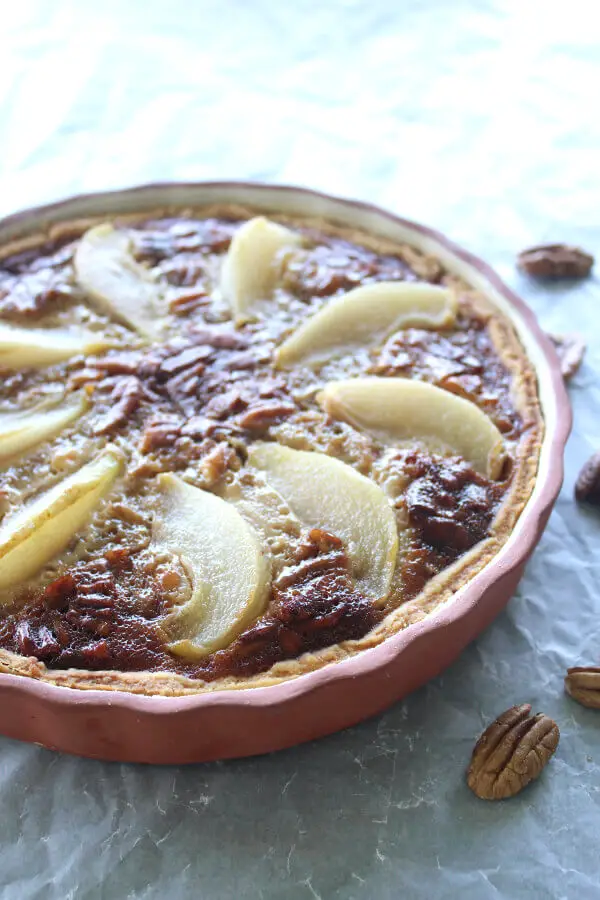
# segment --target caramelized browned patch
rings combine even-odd
[[[30,600],[23,609],[4,618],[0,623],[0,643],[6,648],[25,655],[33,656],[56,668],[117,669],[135,671],[154,668],[165,655],[164,645],[156,626],[161,607],[161,601],[157,586],[125,547],[93,562],[77,566],[53,582],[37,597]]]
[[[406,599],[416,596],[428,581],[487,536],[506,487],[506,483],[494,483],[474,471],[460,457],[430,458],[415,454],[407,456],[404,461],[406,476],[413,478],[404,496],[409,523],[413,530],[411,545],[402,564],[402,575]]]

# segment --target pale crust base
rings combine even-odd
[[[497,353],[505,366],[513,375],[513,401],[524,422],[524,431],[515,455],[513,480],[494,522],[491,535],[430,581],[417,597],[389,613],[381,623],[362,639],[343,642],[313,653],[307,653],[296,659],[276,663],[267,672],[249,677],[229,677],[207,682],[171,673],[65,670],[49,669],[33,657],[25,657],[0,649],[0,672],[25,676],[55,685],[84,690],[117,690],[146,695],[178,696],[225,690],[267,687],[346,659],[364,650],[378,646],[390,636],[421,620],[446,603],[496,556],[509,537],[534,488],[544,430],[539,403],[535,370],[525,354],[512,325],[482,294],[473,290],[460,277],[449,275],[444,280],[468,292],[470,301],[489,318],[488,329]],[[440,262],[411,246],[399,244],[372,235],[319,220],[273,214],[272,218],[283,223],[311,226],[326,234],[338,236],[382,254],[393,253],[401,257],[422,278],[440,271]],[[4,245],[0,250],[0,259],[39,245],[50,239],[71,235],[75,238],[88,228],[107,218],[95,217],[54,225],[47,230]],[[114,221],[124,224],[172,215],[184,216],[249,218],[256,213],[246,207],[218,205],[195,210],[178,207],[162,208],[135,215],[113,217]]]

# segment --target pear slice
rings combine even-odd
[[[40,368],[62,362],[81,355],[86,356],[102,352],[111,346],[111,342],[99,334],[79,331],[68,331],[61,329],[23,328],[0,323],[0,368],[15,369],[30,367]]]
[[[248,321],[252,316],[252,308],[258,301],[267,299],[273,290],[281,270],[281,257],[284,250],[300,245],[302,237],[289,229],[262,216],[251,219],[241,226],[234,236],[222,266],[220,285],[223,298],[229,305],[237,322]]]
[[[368,432],[384,443],[392,444],[409,439],[422,440],[434,450],[451,451],[463,457],[478,472],[495,480],[499,477],[506,454],[501,434],[490,418],[471,402],[429,383],[409,379],[368,377],[329,382],[317,396],[317,401],[332,418],[344,421],[358,429]]]
[[[441,328],[451,324],[455,321],[457,305],[455,295],[446,288],[423,283],[397,282],[380,282],[359,287],[331,300],[295,330],[276,352],[275,365],[280,368],[305,360],[315,363],[322,362],[339,352],[347,352],[357,346],[368,346],[382,341],[390,333],[405,327]]]
[[[158,476],[159,510],[153,525],[153,541],[156,547],[178,555],[189,572],[192,583],[192,594],[188,601],[165,617],[165,627],[176,639],[168,646],[173,653],[190,658],[199,658],[226,646],[262,612],[268,597],[270,571],[256,533],[233,506],[215,495],[188,484],[170,472]]]
[[[396,562],[398,539],[395,517],[384,493],[377,485],[341,461],[317,452],[295,450],[277,443],[256,443],[250,447],[248,457],[250,465],[264,471],[267,481],[283,498],[300,521],[307,526],[321,528],[339,537],[344,543],[351,562],[352,572],[358,588],[368,596],[380,599],[388,593]]]
[[[57,435],[72,422],[81,416],[89,407],[89,401],[84,393],[74,394],[62,402],[56,400],[39,405],[31,409],[15,412],[0,413],[0,467],[4,467],[22,454]]]
[[[65,547],[89,519],[103,497],[109,490],[121,469],[122,462],[120,454],[114,448],[107,448],[102,454],[34,500],[3,522],[0,528],[0,589],[5,589],[18,584],[33,576]]]
[[[138,333],[147,340],[153,340],[158,336],[160,328],[160,318],[164,311],[161,307],[164,292],[148,270],[137,262],[133,256],[131,238],[125,231],[117,230],[107,223],[92,228],[83,235],[76,249],[74,265],[78,282],[100,310]]]

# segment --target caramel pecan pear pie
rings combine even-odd
[[[0,670],[75,688],[100,688],[169,695],[276,683],[371,648],[437,609],[499,552],[533,489],[542,433],[536,378],[511,323],[491,302],[424,252],[321,221],[257,215],[248,209],[224,206],[197,210],[160,210],[150,215],[64,223],[4,247],[0,264]]]

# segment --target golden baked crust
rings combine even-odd
[[[399,245],[385,239],[322,221],[281,216],[274,213],[271,218],[281,223],[315,228],[320,232],[345,239],[381,254],[392,253],[405,261],[419,277],[426,279],[436,277],[443,271],[442,282],[457,285],[468,295],[470,304],[487,318],[487,329],[497,355],[512,376],[512,401],[523,422],[522,436],[516,447],[512,481],[496,516],[489,536],[432,579],[416,597],[388,613],[381,623],[361,639],[345,641],[318,651],[304,654],[298,658],[275,663],[267,672],[249,676],[231,676],[208,682],[173,673],[153,672],[90,671],[77,669],[59,670],[48,668],[34,657],[25,657],[0,649],[0,671],[25,676],[56,685],[80,689],[123,690],[131,693],[175,696],[216,690],[266,687],[343,660],[375,646],[451,601],[453,595],[494,559],[510,535],[534,488],[543,434],[543,425],[538,397],[536,374],[511,323],[488,298],[472,288],[456,275],[447,272],[438,260],[409,245]],[[192,210],[166,207],[137,215],[114,217],[115,224],[128,224],[172,215],[197,217],[250,218],[255,212],[246,208],[228,205]],[[106,219],[93,218],[52,225],[46,230],[0,248],[0,259],[66,235],[78,236],[87,228]]]

